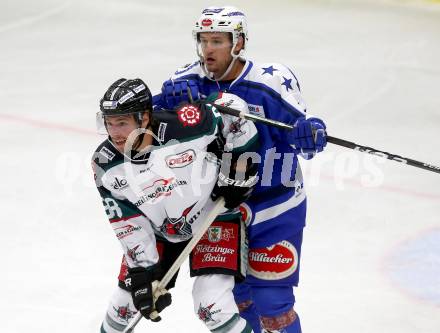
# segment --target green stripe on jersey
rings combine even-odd
[[[211,330],[211,332],[216,333],[225,333],[229,332],[232,328],[240,319],[239,313],[238,315],[237,313],[233,315],[232,318],[222,325],[215,329]]]
[[[252,138],[248,140],[248,141],[245,145],[238,147],[235,148],[231,151],[234,153],[255,152],[257,152],[259,147],[259,145],[258,134],[255,134]]]

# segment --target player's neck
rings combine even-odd
[[[239,76],[243,69],[245,64],[246,63],[240,60],[238,58],[234,63],[230,71],[225,77],[220,80],[223,81],[232,81],[236,79]],[[221,77],[221,74],[220,76],[217,77]]]

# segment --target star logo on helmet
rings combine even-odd
[[[179,121],[183,124],[184,127],[189,126],[196,126],[200,121],[201,116],[200,114],[200,110],[196,107],[192,105],[188,105],[183,107],[177,111]]]

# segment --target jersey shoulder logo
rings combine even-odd
[[[104,156],[107,160],[111,161],[115,156],[115,152],[114,154],[111,150],[104,146],[104,148],[103,146],[99,152],[100,155]]]
[[[201,119],[201,114],[199,108],[193,105],[187,105],[180,108],[177,112],[179,121],[183,124],[184,127],[189,126],[195,126],[200,123]]]

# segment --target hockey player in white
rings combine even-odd
[[[301,329],[299,317],[294,308],[295,299],[292,286],[298,286],[302,237],[306,214],[306,198],[298,156],[302,156],[308,159],[324,149],[326,142],[326,127],[323,121],[317,118],[306,118],[306,107],[302,98],[297,78],[289,68],[279,63],[255,63],[244,57],[248,42],[247,20],[243,11],[231,6],[206,7],[193,27],[193,36],[196,43],[198,60],[177,70],[169,81],[163,82],[162,93],[154,97],[154,104],[170,108],[188,99],[188,90],[194,98],[202,98],[219,91],[232,93],[247,101],[250,113],[294,125],[294,130],[286,131],[257,123],[261,144],[259,152],[263,162],[259,165],[260,180],[250,198],[242,207],[248,219],[249,243],[249,268],[245,282],[236,285],[234,292],[242,317],[251,322],[254,331],[300,333]],[[288,33],[278,31],[273,33]]]
[[[244,152],[256,151],[258,144],[257,132],[253,123],[229,116],[222,116],[212,108],[197,104],[185,105],[173,111],[152,112],[152,97],[146,84],[140,79],[130,80],[120,79],[109,87],[100,103],[101,110],[98,114],[98,123],[108,134],[108,138],[96,150],[93,160],[96,184],[110,223],[123,248],[124,254],[118,286],[112,298],[100,331],[110,333],[122,332],[138,310],[148,319],[153,311],[159,312],[171,304],[171,295],[164,289],[156,300],[152,293],[152,281],[160,280],[178,256],[201,222],[199,218],[208,202],[222,196],[225,200],[225,212],[218,217],[190,255],[191,275],[196,277],[193,286],[194,311],[211,332],[252,333],[251,325],[241,318],[232,293],[235,278],[244,278],[245,270],[241,257],[246,255],[246,239],[245,232],[237,206],[248,197],[256,181],[256,168],[251,158],[240,158]],[[229,102],[235,108],[247,110],[247,103],[230,93],[212,97],[214,101],[220,103]],[[167,290],[174,286],[176,276],[167,286]],[[228,156],[229,161],[218,159]],[[242,177],[237,183],[234,177]]]

